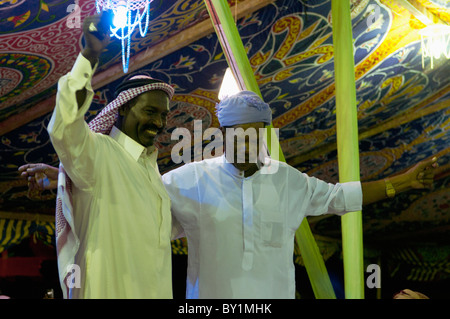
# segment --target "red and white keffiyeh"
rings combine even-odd
[[[78,251],[80,243],[74,227],[73,218],[72,183],[69,177],[66,173],[61,162],[59,169],[56,208],[56,245],[58,257],[58,263],[59,275],[63,294],[65,299],[72,297],[72,288],[76,288],[73,281],[75,256]],[[173,87],[163,82],[158,82],[150,77],[144,76],[136,76],[129,79],[128,83],[138,79],[137,83],[143,83],[138,80],[146,80],[149,82],[156,82],[128,89],[123,91],[96,116],[89,124],[89,128],[96,133],[109,134],[118,117],[118,112],[120,107],[139,95],[148,91],[161,90],[168,94],[169,100],[173,98],[174,91]]]

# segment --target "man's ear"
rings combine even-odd
[[[119,116],[123,117],[124,116],[127,114],[130,108],[129,102],[125,103],[127,104],[122,105],[119,109]]]
[[[115,124],[118,129],[122,130],[123,121],[125,116],[127,115],[130,108],[129,109],[128,103],[126,103],[119,108],[118,112],[118,116]]]

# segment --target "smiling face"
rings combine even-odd
[[[156,90],[143,93],[133,100],[131,101],[130,105],[125,106],[119,110],[119,115],[118,128],[124,133],[137,142],[145,147],[153,146],[155,136],[162,132],[166,125],[167,121],[167,115],[169,111],[169,98],[167,94],[160,90]]]

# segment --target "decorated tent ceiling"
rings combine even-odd
[[[439,166],[433,190],[414,191],[365,207],[363,213],[364,243],[378,245],[421,242],[449,244],[450,232],[450,181],[448,161],[450,157],[450,62],[444,58],[435,60],[433,69],[427,57],[423,67],[419,29],[425,26],[402,5],[402,0],[351,0],[352,15],[362,181],[374,180],[404,171],[421,160],[439,156]],[[272,107],[274,128],[280,128],[280,141],[287,162],[302,171],[330,182],[338,182],[336,141],[335,98],[331,0],[253,0],[237,1],[229,0],[239,31],[264,99]],[[20,179],[16,171],[22,164],[41,162],[57,166],[58,158],[50,142],[46,129],[54,104],[58,79],[70,70],[83,44],[81,26],[84,17],[95,12],[95,0],[0,0],[0,130],[1,134],[0,165],[0,220],[21,220],[40,215],[45,222],[54,212],[55,193],[50,191],[28,194],[26,181]],[[159,165],[162,173],[175,167],[170,155],[171,148],[177,141],[171,140],[171,132],[178,127],[193,129],[194,120],[202,120],[203,129],[219,126],[214,110],[219,89],[227,64],[202,0],[153,0],[149,32],[143,39],[137,34],[132,41],[130,71],[124,75],[122,70],[120,42],[113,42],[102,56],[93,83],[95,94],[91,110],[85,115],[88,121],[111,100],[116,84],[136,74],[147,74],[170,83],[176,89],[166,130],[156,139],[160,152]],[[450,3],[444,0],[417,0],[409,2],[433,20],[445,24],[450,24]],[[311,229],[318,239],[340,240],[340,221],[338,217],[310,218]]]

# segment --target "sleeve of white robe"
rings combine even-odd
[[[183,230],[190,225],[197,225],[201,207],[199,197],[198,183],[201,182],[197,176],[194,163],[186,164],[163,175],[162,180],[171,200],[171,207],[172,215],[174,219],[172,231],[172,238],[178,238],[184,235]]]
[[[362,191],[360,182],[339,183],[335,184],[325,182],[315,177],[311,177],[292,168],[288,176],[289,202],[290,214],[294,214],[295,223],[299,225],[304,216],[316,216],[326,214],[333,214],[342,215],[348,212],[359,211],[362,209]]]
[[[88,110],[94,95],[91,85],[91,80],[95,71],[88,60],[81,55],[80,53],[71,71],[59,79],[58,84],[58,89],[55,108],[48,126],[48,130],[51,141],[65,170],[75,185],[79,188],[87,191],[92,188],[94,176],[93,172],[96,149],[95,142],[96,138],[95,133],[92,132],[85,121],[84,116]],[[78,106],[76,96],[76,92],[84,88],[86,88],[87,92],[84,103],[80,109]]]

